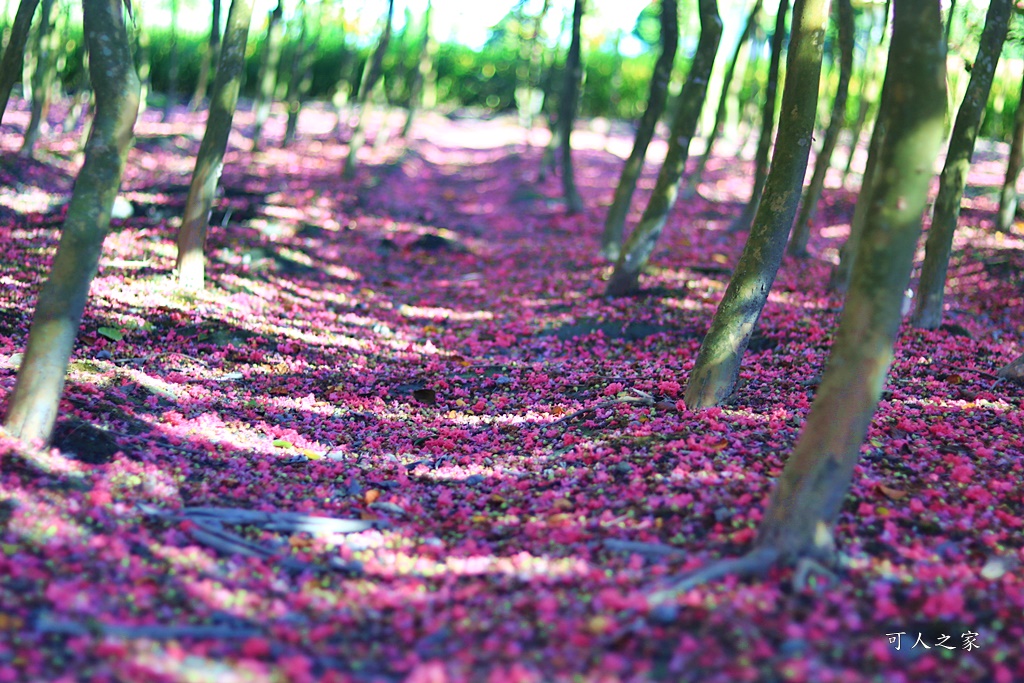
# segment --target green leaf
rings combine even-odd
[[[98,334],[111,340],[116,341],[120,341],[123,339],[123,335],[119,329],[110,327],[100,327],[98,330]]]
[[[293,447],[293,445],[290,441],[282,439],[277,439],[272,442],[273,446],[278,448],[289,449]]]

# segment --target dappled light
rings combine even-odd
[[[775,149],[768,168],[754,162],[777,4],[700,1],[709,44],[725,22],[714,66],[693,56],[700,34],[696,3],[680,3],[679,57],[665,73],[669,112],[658,121],[624,221],[627,240],[654,205],[663,209],[628,288],[608,292],[618,268],[603,227],[636,133],[657,51],[661,3],[641,3],[626,22],[604,24],[614,3],[582,3],[582,95],[567,103],[564,66],[576,1],[515,3],[476,48],[445,41],[446,3],[284,3],[271,24],[274,3],[257,3],[236,67],[247,77],[219,165],[202,184],[212,207],[192,216],[200,279],[182,283],[177,244],[206,127],[220,43],[207,42],[209,3],[85,3],[133,10],[128,36],[148,90],[79,323],[72,309],[60,318],[76,334],[68,363],[33,364],[26,349],[41,290],[68,235],[89,107],[76,4],[56,0],[54,30],[70,36],[31,151],[21,144],[42,101],[33,79],[44,31],[30,33],[25,81],[13,90],[0,129],[0,411],[11,414],[20,377],[42,368],[63,381],[49,437],[28,444],[0,431],[0,682],[458,683],[837,682],[1013,683],[1024,676],[1024,421],[1022,384],[1007,365],[1024,357],[1024,227],[1019,210],[1007,230],[998,225],[1021,56],[1000,69],[968,173],[950,253],[940,325],[924,330],[912,324],[925,248],[907,239],[910,283],[885,289],[865,281],[847,334],[836,334],[846,300],[834,278],[863,200],[887,221],[908,206],[899,172],[872,182],[867,153],[876,126],[890,24],[881,2],[855,5],[857,50],[845,118],[802,253],[782,256],[792,219],[778,223],[778,269],[744,270],[743,253],[764,265],[768,247],[735,227],[748,206],[754,175],[789,172],[795,180],[761,208],[765,222],[789,213],[802,189],[793,149]],[[959,6],[949,37],[950,103],[959,104],[985,12]],[[812,546],[785,547],[807,530],[779,524],[766,500],[786,488],[799,445],[814,442],[813,473],[782,507],[815,523]],[[828,28],[818,106],[799,112],[813,133],[812,166],[838,79],[837,31]],[[847,435],[852,476],[846,489],[840,449],[807,433],[822,396],[839,406],[818,423],[837,430],[874,414],[865,435]],[[739,365],[732,384],[698,409],[687,390],[702,354],[713,375]],[[858,255],[889,264],[891,224],[877,219]],[[743,320],[723,325],[723,342],[702,353],[702,343],[735,287]],[[739,59],[706,165],[714,106],[734,46]],[[871,345],[865,372],[836,387],[836,352],[845,342],[849,369]],[[941,34],[934,0],[893,0],[906,23],[916,1]],[[681,152],[671,130],[687,132],[677,177],[658,183],[661,165]],[[818,518],[807,492],[824,483],[835,518]],[[925,233],[939,182],[928,170],[906,173],[928,191]],[[887,305],[896,337],[889,373],[887,330],[874,316]],[[559,129],[559,111],[580,117],[569,135]],[[810,50],[789,65],[818,70]],[[562,182],[571,169],[581,208]],[[537,94],[536,112],[514,110]],[[282,52],[265,60],[272,37]]]

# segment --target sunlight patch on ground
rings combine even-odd
[[[460,311],[443,307],[416,306],[403,303],[398,309],[399,313],[406,317],[433,320],[439,319],[460,321],[483,320],[490,320],[495,317],[492,311]]]

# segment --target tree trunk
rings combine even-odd
[[[282,139],[282,146],[286,147],[294,140],[303,103],[312,85],[312,68],[315,55],[315,47],[319,41],[319,29],[321,22],[318,13],[323,5],[317,4],[313,11],[306,2],[301,0],[297,18],[299,22],[299,32],[296,39],[289,72],[292,76],[289,80],[285,99],[288,109],[285,133]],[[311,39],[309,33],[310,23],[317,28]]]
[[[260,63],[259,84],[255,105],[254,124],[252,135],[252,151],[258,150],[261,144],[263,127],[269,117],[276,93],[282,44],[283,26],[282,28],[283,3],[279,0],[276,6],[268,15],[267,29],[263,43],[262,58]]]
[[[750,40],[750,44],[738,91],[742,95],[742,99],[738,98],[738,108],[734,134],[737,146],[735,154],[737,158],[741,156],[748,145],[749,138],[753,135],[755,125],[760,119],[760,109],[757,104],[760,99],[761,87],[757,75],[760,60],[759,56],[760,45],[767,42],[767,35],[764,30],[759,24],[755,23]]]
[[[867,160],[861,182],[858,200],[854,208],[849,234],[839,253],[839,262],[830,277],[829,289],[843,294],[847,291],[857,255],[868,211],[871,205],[871,197],[878,179],[878,164],[882,148],[887,134],[890,79],[890,73],[887,69],[884,77],[876,119],[869,144]]]
[[[1003,186],[1000,193],[1000,203],[996,225],[997,229],[1003,232],[1008,232],[1012,226],[1017,209],[1018,203],[1017,182],[1024,164],[1024,78],[1022,78],[1019,101],[1015,114],[1010,150],[1007,162],[1007,170]]]
[[[761,127],[755,159],[755,176],[751,196],[742,213],[729,228],[731,232],[749,230],[759,207],[769,171],[771,146],[776,107],[778,78],[782,51],[785,41],[785,20],[790,5],[789,0],[780,0],[776,22],[771,44],[771,56],[764,105],[762,110]]]
[[[163,111],[162,120],[166,122],[170,116],[178,96],[178,85],[180,66],[180,57],[178,39],[178,31],[180,0],[170,0],[170,33],[168,63],[168,80],[165,103]]]
[[[853,66],[854,36],[853,12],[850,0],[836,0],[836,4],[840,57],[840,74],[829,122],[820,151],[815,161],[815,169],[802,201],[801,210],[795,223],[788,247],[788,252],[793,256],[806,257],[811,224],[814,220],[826,176],[830,166],[833,152],[845,122],[845,114],[849,83]]]
[[[581,41],[581,24],[585,0],[575,0],[572,21],[572,37],[565,64],[565,79],[560,103],[559,124],[562,153],[561,157],[563,194],[566,204],[567,213],[574,214],[582,212],[584,207],[576,186],[572,156],[571,137],[573,131],[580,94],[582,78]]]
[[[543,94],[541,111],[546,113],[546,119],[550,134],[549,140],[542,152],[538,174],[537,182],[544,182],[549,171],[553,174],[557,172],[556,155],[561,142],[559,112],[561,108],[560,101],[564,94],[557,92],[556,84],[557,66],[556,68],[558,46],[562,44],[564,35],[570,32],[572,13],[567,12],[563,18],[558,36],[548,52],[547,66],[543,83]],[[550,104],[554,99],[555,105]]]
[[[903,292],[908,283],[935,160],[944,133],[945,85],[945,49],[938,3],[934,0],[897,0],[887,79],[891,79],[892,104],[885,111],[892,119],[880,153],[878,183],[872,198],[854,273],[832,351],[806,425],[780,477],[759,530],[756,546],[774,549],[782,560],[808,556],[829,562],[833,559],[832,527],[844,501],[861,446],[882,391],[900,322]]]
[[[793,23],[778,135],[775,144],[775,155],[760,205],[744,249],[703,343],[687,385],[685,403],[692,410],[721,404],[732,395],[742,359],[780,265],[800,197],[808,159],[816,111],[825,27],[827,20],[827,0],[797,0],[794,4]]]
[[[218,53],[220,42],[220,26],[221,0],[212,0],[212,12],[211,27],[207,49],[202,60],[196,86],[190,107],[191,111],[199,111],[206,97],[209,84],[209,76]]]
[[[78,175],[50,273],[40,292],[34,314],[27,347],[10,400],[4,427],[9,434],[26,442],[49,442],[64,385],[67,366],[84,309],[90,283],[95,274],[132,139],[138,109],[140,86],[132,62],[120,0],[83,0],[84,38],[91,55],[90,75],[96,98],[95,121],[87,146],[84,163]]]
[[[969,83],[956,118],[939,183],[939,188],[926,241],[926,249],[912,322],[916,328],[937,329],[942,321],[945,283],[952,244],[960,212],[960,206],[981,121],[988,99],[995,70],[1007,32],[1012,0],[991,0]]]
[[[649,202],[638,224],[624,246],[606,289],[606,296],[620,296],[636,291],[639,286],[639,276],[651,254],[677,198],[682,175],[688,157],[689,145],[694,134],[706,98],[707,88],[722,33],[722,23],[718,12],[716,0],[699,0],[701,34],[688,76],[679,97],[679,102],[670,132],[668,149]]]
[[[203,289],[205,273],[204,253],[209,217],[222,169],[224,157],[243,75],[245,49],[252,11],[252,0],[231,0],[223,44],[212,90],[210,108],[205,133],[199,149],[177,241],[177,269],[180,286],[189,289]]]
[[[146,110],[148,95],[151,89],[151,37],[146,22],[146,10],[143,2],[134,2],[133,7],[133,19],[135,27],[134,34],[134,51],[137,61],[138,74],[141,84],[139,111],[140,116]]]
[[[1002,367],[997,373],[999,378],[1007,379],[1019,384],[1024,384],[1024,354],[1022,354],[1008,364]]]
[[[408,111],[400,135],[403,139],[408,137],[411,132],[413,123],[417,109],[423,107],[424,84],[429,74],[434,68],[434,61],[437,50],[437,44],[432,35],[431,25],[432,13],[432,2],[428,0],[423,17],[423,32],[418,61],[417,68],[413,75],[412,83],[410,87],[410,95]]]
[[[36,28],[33,53],[34,63],[31,79],[31,107],[30,120],[25,132],[19,155],[26,157],[31,157],[49,109],[52,85],[55,78],[55,58],[58,47],[54,42],[54,38],[59,39],[59,35],[55,29],[53,12],[54,0],[42,0],[39,10],[39,18]]]
[[[683,199],[692,198],[696,193],[705,169],[713,150],[714,145],[723,128],[726,119],[729,90],[743,46],[749,43],[763,5],[763,0],[756,0],[747,18],[744,29],[739,38],[725,72],[713,126],[707,138],[705,148],[694,170],[688,177],[686,186],[682,192]]]
[[[862,35],[864,58],[858,98],[858,112],[851,128],[849,148],[842,178],[842,187],[846,185],[865,124],[873,114],[875,121],[885,120],[880,111],[884,98],[884,70],[885,60],[880,56],[887,34],[884,29],[887,23],[888,9],[887,4],[884,9],[885,15],[881,18],[882,38],[876,42],[872,39],[878,13],[872,9],[866,12],[867,26]],[[869,156],[871,144],[874,140],[874,131],[872,130],[869,146]],[[876,101],[878,105],[872,115],[871,110]]]
[[[350,180],[355,177],[358,161],[358,153],[365,143],[366,137],[366,128],[372,108],[372,92],[381,79],[383,67],[383,59],[391,38],[394,9],[394,0],[389,0],[387,13],[384,21],[384,25],[377,45],[371,57],[366,63],[357,99],[360,110],[359,118],[350,138],[349,149],[342,175],[344,179]]]
[[[601,255],[610,260],[617,260],[620,253],[625,222],[638,179],[642,170],[647,150],[654,135],[657,123],[664,111],[679,37],[678,24],[678,0],[662,0],[661,11],[661,53],[653,69],[647,106],[637,129],[631,153],[624,166],[610,207],[606,216],[601,246]]]
[[[22,75],[25,48],[30,32],[32,19],[40,0],[21,0],[11,30],[9,39],[0,64],[0,121],[1,123],[14,85]]]

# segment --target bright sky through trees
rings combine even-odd
[[[499,0],[491,2],[477,2],[462,0],[434,0],[433,6],[435,31],[442,41],[460,42],[472,47],[481,47],[488,37],[490,28],[497,24],[516,4],[516,0]],[[628,34],[633,28],[637,17],[650,0],[618,0],[610,2],[606,1],[595,3],[596,9],[588,16],[589,32],[610,34],[621,28]],[[370,31],[384,7],[384,0],[364,0],[345,4],[346,10],[352,13],[360,27]],[[397,0],[395,16],[396,31],[401,29],[407,7],[416,17],[423,14],[428,0]],[[557,34],[564,12],[571,12],[572,3],[564,0],[556,0],[548,17],[547,31],[551,34]],[[542,3],[538,0],[529,0],[526,11],[533,13],[539,11]],[[624,49],[635,52],[641,50],[643,45],[631,39]],[[259,0],[257,8],[265,5],[268,10],[277,0]]]

